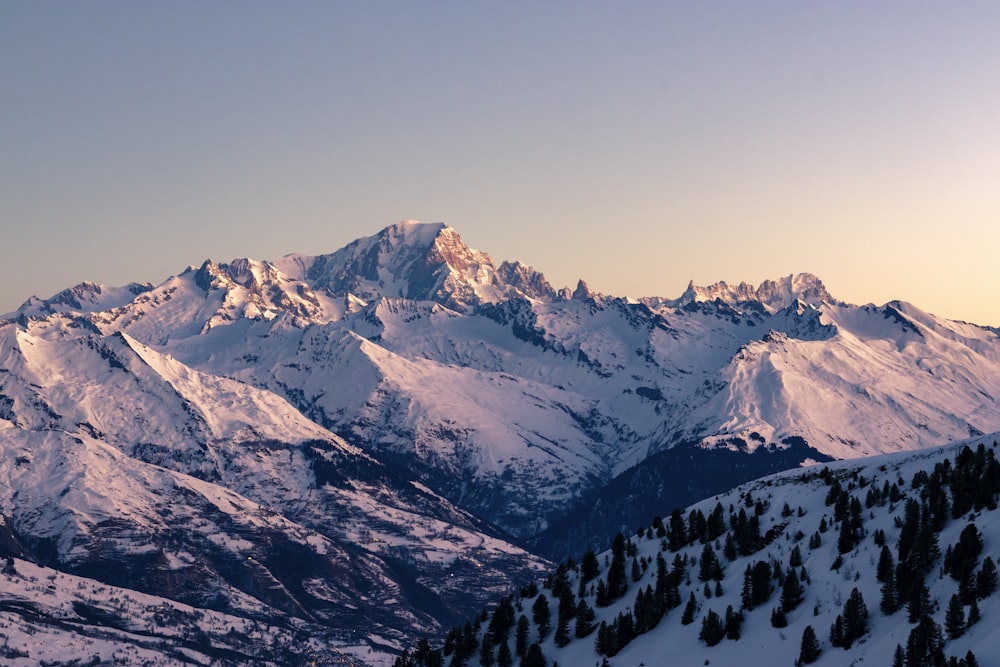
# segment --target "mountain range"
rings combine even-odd
[[[32,298],[0,320],[0,553],[74,576],[224,615],[288,628],[301,624],[315,641],[364,661],[399,650],[416,635],[437,633],[569,555],[607,546],[617,532],[760,476],[804,464],[923,448],[1000,430],[1000,331],[933,316],[906,302],[856,306],[835,300],[816,276],[801,274],[753,285],[690,287],[678,298],[629,299],[593,293],[582,280],[574,289],[555,290],[539,271],[468,248],[448,225],[403,222],[327,255],[201,262],[160,283],[110,287],[84,282],[47,299]],[[274,661],[307,655],[306,648],[271,634]],[[263,642],[227,644],[234,656]],[[203,650],[161,637],[175,651]]]

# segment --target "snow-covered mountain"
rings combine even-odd
[[[395,665],[409,667],[438,664],[491,665],[703,665],[746,667],[769,665],[896,665],[900,667],[989,665],[1000,655],[1000,638],[994,630],[1000,611],[996,564],[1000,556],[1000,465],[995,435],[936,448],[812,466],[766,477],[654,519],[625,535],[618,534],[611,549],[562,563],[537,585],[527,585],[428,644],[412,646]]]
[[[195,595],[183,584],[166,590],[177,601],[245,614],[241,595],[338,633],[365,618],[374,641],[389,647],[416,633],[433,631],[546,564],[511,541],[558,558],[606,543],[621,528],[648,520],[648,508],[681,506],[757,476],[802,463],[916,449],[1000,430],[1000,337],[995,330],[933,316],[908,303],[856,306],[837,301],[814,275],[800,274],[757,285],[689,287],[681,297],[632,300],[596,294],[581,281],[574,291],[554,289],[537,270],[468,248],[450,226],[403,222],[327,255],[201,262],[158,284],[116,288],[84,283],[0,318],[0,441],[4,458],[0,504],[11,531],[10,554],[124,586],[151,562],[156,569],[138,588],[154,594],[163,581],[196,581]]]
[[[305,417],[282,397],[237,381],[202,373],[119,332],[102,336],[72,317],[54,316],[4,327],[0,351],[0,514],[9,531],[2,552],[101,582],[240,618],[281,624],[304,623],[318,647],[365,646],[384,652],[417,632],[432,632],[477,598],[486,600],[510,587],[512,581],[537,571],[545,562],[508,542],[496,529],[454,506],[400,467],[380,462]],[[283,655],[297,660],[294,641]]]

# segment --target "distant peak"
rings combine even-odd
[[[709,302],[719,300],[733,306],[745,303],[756,302],[774,310],[786,308],[797,302],[815,306],[825,302],[836,302],[818,277],[810,273],[791,274],[776,280],[766,280],[758,286],[743,282],[733,286],[721,281],[708,286],[696,286],[692,280],[683,294],[671,304],[675,306],[682,306],[694,302]]]
[[[576,287],[572,294],[572,299],[577,300],[595,299],[595,295],[583,279],[579,279]]]
[[[279,267],[305,280],[314,288],[322,288],[338,296],[350,293],[367,303],[383,296],[435,301],[447,307],[466,312],[481,304],[517,296],[547,300],[555,297],[555,292],[540,273],[519,262],[504,262],[498,268],[487,253],[469,247],[455,229],[443,223],[423,223],[405,220],[384,228],[375,235],[358,239],[332,254],[315,257],[288,256],[280,261]]]

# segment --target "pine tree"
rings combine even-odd
[[[527,617],[522,614],[518,620],[515,635],[515,651],[518,657],[523,657],[528,646],[529,628],[529,623]]]
[[[499,643],[506,640],[510,629],[514,624],[514,616],[515,612],[510,597],[504,597],[500,602],[494,611],[487,629],[487,633],[493,643]]]
[[[481,644],[479,657],[480,665],[483,667],[491,667],[493,664],[493,644],[489,639],[488,635],[484,635]]]
[[[831,626],[829,637],[830,644],[836,647],[840,647],[844,646],[844,625],[843,616],[838,614],[834,622]]]
[[[882,612],[888,616],[894,614],[899,608],[899,597],[895,582],[895,576],[890,576],[882,583],[881,592],[880,608]]]
[[[575,637],[580,638],[588,636],[594,629],[595,612],[586,602],[583,598],[578,603],[576,614]]]
[[[967,618],[967,627],[971,627],[977,623],[980,620],[981,616],[977,601],[974,599],[971,603]]]
[[[513,657],[507,642],[503,641],[499,646],[497,658],[497,667],[513,667]]]
[[[740,639],[741,634],[741,627],[743,619],[743,615],[738,612],[734,612],[733,607],[728,604],[725,616],[725,635],[727,639],[735,641]]]
[[[571,640],[569,632],[569,617],[564,617],[560,616],[554,637],[555,644],[559,647],[563,647],[569,644]]]
[[[788,626],[788,621],[786,616],[779,606],[772,610],[770,621],[773,628],[783,628]]]
[[[681,619],[682,625],[689,625],[694,621],[694,617],[697,607],[696,599],[693,590],[690,594],[688,601],[683,611]]]
[[[959,596],[956,594],[951,596],[945,616],[945,628],[950,639],[956,639],[965,633],[965,620],[964,607]]]
[[[721,503],[717,503],[707,520],[706,529],[707,539],[712,541],[716,539],[726,532],[725,515]]]
[[[781,594],[781,610],[783,614],[790,612],[799,606],[803,600],[804,590],[794,569],[790,569],[788,575],[786,575]]]
[[[538,643],[533,643],[527,650],[521,663],[521,667],[547,667],[547,662]]]
[[[699,565],[699,572],[698,576],[700,581],[719,580],[723,579],[723,571],[716,554],[710,543],[706,543],[703,549]]]
[[[816,661],[821,653],[821,648],[815,631],[810,624],[804,630],[802,635],[799,659],[800,664],[810,664]]]
[[[938,660],[943,660],[943,656],[938,657],[943,646],[943,640],[940,628],[929,615],[924,615],[911,631],[907,640],[906,655],[906,667],[933,667]]]
[[[732,532],[727,532],[724,544],[723,554],[727,560],[732,561],[736,559],[738,555],[738,550],[736,542],[733,536]]]
[[[688,537],[681,509],[676,509],[670,514],[668,536],[668,548],[673,552],[677,552],[688,543]]]
[[[628,588],[628,582],[625,571],[625,537],[619,532],[615,538],[612,545],[612,557],[607,576],[607,593],[608,603],[618,599],[624,595]]]
[[[539,640],[544,639],[548,634],[551,628],[551,615],[548,602],[544,593],[540,593],[532,607],[533,620],[538,628]]]
[[[602,607],[608,606],[611,602],[609,598],[607,585],[605,583],[603,579],[598,579],[595,598],[595,606]]]
[[[906,660],[904,651],[901,645],[897,644],[893,657],[892,667],[906,667]]]
[[[790,555],[789,566],[791,568],[797,568],[802,566],[802,557],[800,549],[797,544],[792,550]]]
[[[883,583],[893,578],[895,566],[891,552],[887,545],[883,545],[881,550],[876,572],[877,581]]]
[[[633,639],[637,636],[635,629],[635,625],[634,618],[630,610],[626,610],[616,618],[618,634],[618,645],[619,649],[624,647]]]
[[[984,599],[996,591],[998,579],[997,569],[991,557],[987,556],[983,561],[981,568],[977,575],[976,579],[977,597],[980,599]]]
[[[707,646],[713,646],[719,643],[725,637],[725,628],[719,615],[711,609],[703,619],[701,629],[698,636],[700,640],[704,641]]]
[[[854,641],[867,633],[868,611],[860,591],[854,588],[844,606],[843,619],[843,632],[844,648],[850,648]]]
[[[595,552],[591,549],[586,552],[582,558],[580,567],[581,579],[582,583],[587,583],[599,575],[600,567]]]
[[[597,634],[595,641],[595,650],[597,654],[607,656],[614,656],[617,652],[617,630],[603,620],[598,627]]]
[[[918,622],[920,617],[930,612],[931,606],[929,592],[922,578],[916,578],[911,584],[911,588],[908,595],[907,604],[908,619],[910,623]]]

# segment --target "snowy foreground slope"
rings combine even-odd
[[[969,651],[978,665],[993,665],[1000,654],[1000,635],[993,631],[1000,616],[996,563],[1000,558],[1000,465],[996,434],[917,453],[893,454],[813,466],[766,477],[705,500],[679,513],[681,527],[668,515],[620,539],[620,593],[615,600],[606,591],[615,587],[615,549],[599,553],[587,578],[587,558],[564,562],[537,587],[530,585],[449,634],[430,643],[438,649],[412,647],[396,665],[602,665],[706,665],[742,667],[762,665],[936,665],[944,657],[966,666]],[[850,641],[831,639],[833,627],[849,627],[849,615],[860,625]],[[815,653],[801,663],[803,636],[808,625],[815,632]],[[691,537],[696,515],[709,536]],[[538,622],[540,606],[549,612],[542,631]],[[851,595],[864,602],[860,622]],[[719,626],[705,620],[717,613]],[[714,513],[723,520],[712,526]]]

